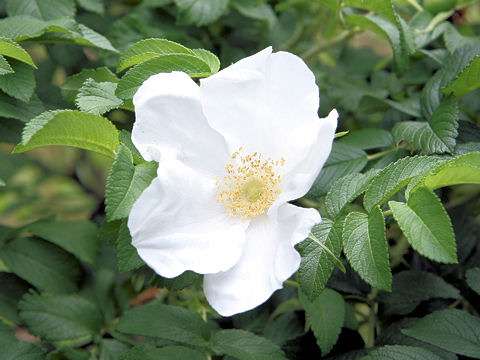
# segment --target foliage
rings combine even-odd
[[[323,358],[336,359],[435,359],[480,358],[480,245],[478,238],[480,219],[480,1],[471,0],[342,0],[6,0],[0,3],[0,294],[0,354],[6,359],[287,359]],[[328,161],[309,192],[295,204],[318,209],[324,221],[312,228],[312,236],[295,246],[302,258],[298,273],[265,304],[246,313],[222,320],[209,306],[202,293],[200,275],[188,271],[174,279],[161,278],[145,266],[132,245],[126,222],[132,205],[156,175],[157,163],[143,160],[130,138],[134,117],[132,97],[145,79],[158,72],[183,71],[196,80],[209,76],[237,60],[268,46],[300,55],[315,73],[321,93],[320,116],[325,116],[334,106],[340,112],[339,131],[349,133],[336,139]]]

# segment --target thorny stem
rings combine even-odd
[[[343,273],[346,273],[346,270],[343,264],[337,256],[326,246],[312,233],[310,233],[308,238],[314,241],[315,242],[330,255],[332,256]]]

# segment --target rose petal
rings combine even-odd
[[[240,258],[245,240],[245,230],[249,222],[227,216],[225,205],[217,203],[216,198],[218,192],[214,180],[201,175],[173,157],[164,156],[159,164],[158,175],[135,203],[130,214],[128,225],[132,238],[132,244],[136,247],[141,258],[160,275],[171,278],[179,275],[186,270],[191,270],[202,274],[213,273],[231,268]]]
[[[247,231],[247,237],[243,253],[236,265],[227,271],[204,276],[204,290],[207,298],[212,307],[223,316],[229,316],[252,309],[267,300],[274,291],[282,287],[282,283],[287,279],[298,269],[300,262],[300,256],[293,246],[307,237],[313,225],[321,221],[320,216],[316,210],[300,208],[290,204],[284,204],[278,210],[278,218],[271,218],[264,215],[253,219]]]

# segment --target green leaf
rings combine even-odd
[[[6,244],[0,251],[0,258],[10,270],[18,276],[29,282],[40,289],[56,293],[67,293],[75,291],[77,287],[76,282],[80,274],[80,270],[77,262],[74,257],[64,251],[56,246],[39,239],[27,238],[19,238]]]
[[[317,343],[321,350],[323,355],[328,354],[337,341],[344,322],[345,314],[345,303],[343,297],[335,291],[328,288],[325,288],[321,294],[312,302],[305,296],[301,290],[299,292],[299,298],[305,309],[306,315],[311,325],[313,331],[317,340]]]
[[[47,294],[41,295],[35,293],[31,293],[24,296],[19,304],[20,312],[20,317],[26,324],[32,333],[44,339],[74,346],[82,345],[91,341],[93,336],[99,334],[101,325],[101,317],[97,308],[89,301],[77,295],[51,295]]]
[[[411,327],[402,330],[403,333],[414,338],[428,343],[437,346],[442,349],[473,358],[480,359],[480,339],[478,335],[480,332],[480,320],[464,311],[453,309],[438,311],[426,316]]]
[[[436,261],[446,263],[456,263],[457,261],[455,237],[453,231],[450,219],[443,206],[440,200],[431,190],[426,187],[419,187],[409,197],[407,204],[394,201],[390,201],[389,205],[394,217],[413,248],[422,255]]]
[[[121,317],[117,326],[117,330],[127,334],[140,335],[170,340],[181,343],[197,346],[206,346],[210,337],[211,325],[203,320],[200,315],[179,307],[162,304],[160,301],[153,301],[146,305],[129,310]]]
[[[378,206],[371,210],[369,215],[357,212],[350,212],[344,220],[343,237],[344,252],[353,269],[359,274],[361,278],[374,287],[385,290],[390,291],[391,287],[392,278],[389,261],[388,246],[385,233],[385,223],[383,214]]]
[[[458,105],[454,97],[447,99],[438,106],[428,122],[421,122],[405,121],[395,124],[392,132],[397,142],[405,140],[413,144],[413,150],[420,149],[427,153],[436,153],[453,152],[456,144],[455,140],[458,134],[457,130],[459,113],[458,109]]]
[[[219,71],[220,67],[220,62],[217,56],[209,51],[204,49],[195,49],[191,50],[193,51],[195,55],[206,63],[207,63],[210,69],[210,73],[213,74]]]
[[[129,350],[130,346],[124,343],[117,340],[103,338],[100,344],[100,348],[99,359],[104,360],[115,360],[119,359],[121,355]],[[144,356],[140,359],[147,359]]]
[[[366,10],[370,10],[375,12],[383,16],[387,19],[393,23],[397,22],[396,16],[391,0],[373,0],[366,2],[362,0],[344,0],[344,6],[355,7],[360,8]]]
[[[285,355],[279,346],[267,339],[259,336],[247,331],[235,329],[229,329],[216,332],[211,339],[212,349],[216,352],[234,357],[240,360],[248,360],[252,359],[259,360],[286,360]]]
[[[266,2],[262,2],[255,0],[230,0],[230,6],[238,11],[239,13],[248,18],[256,20],[260,20],[264,22],[268,25],[269,29],[273,29],[274,26],[277,22],[277,18],[275,13],[270,5]],[[276,9],[284,4],[280,3],[276,5]]]
[[[419,347],[411,346],[393,345],[391,346],[385,346],[378,348],[376,348],[370,352],[365,356],[360,359],[363,360],[416,360],[414,359],[423,360],[442,360],[442,358],[434,353],[426,349]]]
[[[117,251],[117,263],[119,271],[122,273],[137,269],[143,266],[145,264],[139,256],[136,249],[132,244],[132,240],[127,224],[127,220],[123,219],[120,227],[118,232],[118,236],[115,244]]]
[[[362,150],[346,144],[335,142],[333,145],[332,150],[328,159],[322,170],[312,186],[312,187],[307,196],[310,197],[318,197],[326,194],[334,182],[338,179],[347,174],[361,171],[367,163],[367,154]]]
[[[35,64],[30,56],[20,45],[13,41],[7,38],[0,37],[0,55],[2,55],[13,58],[20,61],[25,63],[35,68],[37,68]]]
[[[28,102],[32,96],[35,88],[36,83],[32,67],[24,63],[16,61],[12,61],[11,63],[14,73],[7,74],[0,77],[0,89],[9,95],[15,98],[24,102]]]
[[[466,277],[466,281],[469,287],[473,290],[478,294],[480,295],[480,269],[479,267],[475,267],[468,270],[465,275]]]
[[[27,104],[18,100],[0,93],[0,116],[13,119],[19,120],[23,122],[27,122],[36,116],[45,111],[45,108],[43,104],[40,100],[37,95],[33,95],[30,100]]]
[[[101,67],[96,69],[84,69],[79,73],[68,77],[66,82],[61,86],[61,91],[62,95],[67,101],[74,102],[77,96],[79,89],[82,87],[86,80],[91,79],[96,82],[105,82],[118,83],[119,80],[117,78],[107,67]]]
[[[312,301],[322,292],[336,264],[335,260],[319,245],[312,239],[308,238],[295,246],[302,257],[302,261],[298,272],[299,276],[299,282],[303,293]],[[311,231],[315,237],[331,250],[334,255],[339,257],[342,249],[341,227],[341,223],[334,224],[330,219],[324,219],[321,223],[314,226]]]
[[[345,144],[364,150],[387,147],[391,147],[395,145],[392,135],[389,131],[383,129],[377,128],[367,128],[352,132],[351,132],[346,136],[340,139],[339,142]]]
[[[112,82],[96,82],[91,78],[86,80],[80,89],[75,100],[77,107],[82,111],[97,115],[101,115],[122,105],[123,101],[115,96],[115,91],[117,87],[117,84]]]
[[[14,71],[10,65],[2,55],[0,55],[0,76],[3,75],[11,73],[15,72]]]
[[[119,358],[121,360],[173,360],[206,360],[205,354],[196,350],[190,348],[179,346],[168,346],[160,348],[155,348],[151,346],[146,345],[142,345],[133,348],[121,354]]]
[[[4,346],[0,347],[0,352],[2,355],[2,360],[45,360],[45,356],[41,348],[37,345],[32,343],[22,342],[17,341]]]
[[[204,61],[194,55],[184,54],[169,54],[155,57],[144,62],[127,71],[120,81],[117,88],[116,95],[122,99],[131,99],[141,84],[151,76],[163,72],[182,71],[188,74],[192,77],[206,77],[211,75],[210,66]]]
[[[10,17],[20,15],[27,15],[46,20],[50,20],[62,17],[74,17],[75,13],[75,5],[74,0],[6,0],[6,6],[7,12]]]
[[[78,5],[88,11],[94,12],[98,14],[103,15],[105,11],[105,0],[77,0]]]
[[[346,206],[365,191],[371,180],[378,172],[380,170],[373,169],[364,174],[358,173],[349,174],[337,180],[332,186],[325,198],[325,210],[327,215],[333,218],[340,216]]]
[[[379,293],[378,297],[379,301],[383,303],[385,314],[405,315],[411,312],[423,301],[429,300],[433,298],[442,298],[446,299],[450,298],[457,299],[461,297],[459,291],[454,287],[446,282],[440,277],[431,273],[420,271],[411,270],[398,273],[393,276],[393,284],[391,293]]]
[[[9,343],[16,342],[18,341],[15,335],[12,327],[3,322],[0,322],[0,352],[2,347],[9,344]]]
[[[151,38],[151,39],[142,40],[134,44],[123,53],[118,62],[117,68],[117,72],[120,72],[127,68],[144,62],[152,58],[164,55],[181,54],[196,55],[193,51],[180,44],[164,39]]]
[[[196,24],[194,25],[201,26],[211,24],[222,16],[228,8],[229,0],[174,0],[179,10],[177,20],[180,24],[185,25]]]
[[[7,323],[18,324],[19,322],[17,304],[21,298],[31,287],[28,283],[11,273],[0,272],[0,282],[2,285],[0,288],[0,319]]]
[[[32,224],[27,227],[32,233],[61,247],[83,261],[94,265],[98,256],[97,227],[93,222],[87,221],[40,221]]]
[[[458,98],[459,98],[476,89],[480,86],[480,56],[476,56],[461,72],[458,76],[449,86],[442,90],[446,95],[452,93]]]
[[[33,119],[25,126],[22,136],[22,142],[15,147],[13,153],[20,153],[37,148],[54,145],[72,146],[101,153],[109,157],[114,158],[116,150],[119,146],[118,131],[110,121],[103,117],[72,110],[58,110],[45,112]]]
[[[407,184],[415,176],[428,173],[433,168],[437,166],[441,161],[433,157],[421,156],[403,158],[387,166],[373,178],[368,187],[363,199],[364,207],[369,211],[374,207],[382,204],[390,198]]]
[[[156,171],[158,167],[158,163],[154,162],[145,162],[135,166],[133,164],[133,158],[131,152],[123,145],[121,145],[118,152],[107,179],[105,197],[107,220],[111,221],[128,217],[132,206],[141,194],[156,176]]]

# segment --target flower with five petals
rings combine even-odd
[[[221,315],[228,316],[254,308],[268,299],[299,267],[301,257],[293,247],[308,236],[313,226],[322,220],[317,210],[298,207],[288,203],[305,195],[312,185],[331,150],[338,114],[334,109],[325,119],[318,118],[319,91],[313,74],[299,57],[286,52],[273,53],[270,47],[252,56],[248,57],[201,81],[199,86],[184,72],[162,73],[149,77],[138,90],[133,99],[136,118],[132,133],[132,141],[145,159],[159,161],[157,176],[133,205],[128,222],[133,244],[144,261],[161,276],[173,278],[190,269],[204,275],[204,292],[211,306]]]

